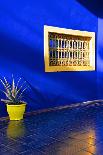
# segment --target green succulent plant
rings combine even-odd
[[[25,82],[22,83],[20,87],[19,84],[21,80],[21,78],[18,79],[20,80],[18,80],[16,85],[15,83],[15,81],[12,75],[12,83],[10,84],[4,76],[3,81],[1,78],[0,80],[3,86],[4,86],[4,90],[0,90],[0,91],[4,93],[7,99],[2,99],[0,100],[7,104],[15,105],[19,105],[20,104],[25,103],[25,102],[21,100],[23,96],[22,96],[24,92],[24,91],[28,88],[24,86]]]

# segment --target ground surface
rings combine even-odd
[[[20,121],[1,121],[0,124],[0,155],[16,155],[20,154],[25,155],[45,155],[43,154],[50,155],[103,155],[103,107],[97,107],[93,106],[95,107],[90,107],[75,109],[77,108],[71,109],[61,110],[53,112],[49,112],[27,117],[24,120]]]

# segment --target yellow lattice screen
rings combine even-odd
[[[52,66],[90,66],[90,61],[89,56],[90,51],[89,44],[90,38],[88,37],[77,37],[68,35],[53,33],[49,33],[49,65]]]
[[[52,29],[50,30],[52,31],[48,31],[48,29],[47,30],[44,37],[46,37],[45,42],[45,57],[45,61],[46,71],[69,71],[90,70],[94,70],[94,66],[95,56],[94,57],[95,42],[94,33],[84,32],[83,30],[83,34],[82,36],[82,31],[78,31],[72,30],[68,32],[68,30],[57,28],[63,33],[58,33],[58,30],[57,32]],[[70,33],[70,32],[75,32],[74,34]],[[48,28],[48,26],[46,27]],[[52,26],[51,28],[53,28]],[[94,58],[91,58],[92,57]]]

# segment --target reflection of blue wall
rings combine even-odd
[[[32,101],[28,99],[28,111],[36,109],[52,107],[62,105],[96,99],[97,95],[96,90],[96,71],[82,72],[67,72],[49,73],[45,73],[44,70],[43,32],[43,26],[46,25],[56,26],[58,27],[91,31],[97,32],[97,27],[98,21],[97,17],[84,8],[84,7],[74,0],[69,1],[59,0],[49,0],[51,1],[43,0],[39,0],[35,1],[31,0],[22,0],[15,1],[9,0],[0,1],[0,74],[3,76],[10,77],[12,73],[17,77],[22,75],[34,86],[38,87],[40,92],[45,96],[46,100],[42,100],[42,97],[34,96],[32,92],[30,92],[30,96],[35,100],[36,104]],[[0,115],[2,116],[6,115],[5,111],[5,107],[1,103],[0,110]]]

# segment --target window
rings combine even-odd
[[[44,51],[45,67],[45,71],[47,72],[66,71],[84,71],[95,70],[95,34],[94,32],[90,32],[84,31],[75,30],[60,28],[49,26],[44,26]]]

